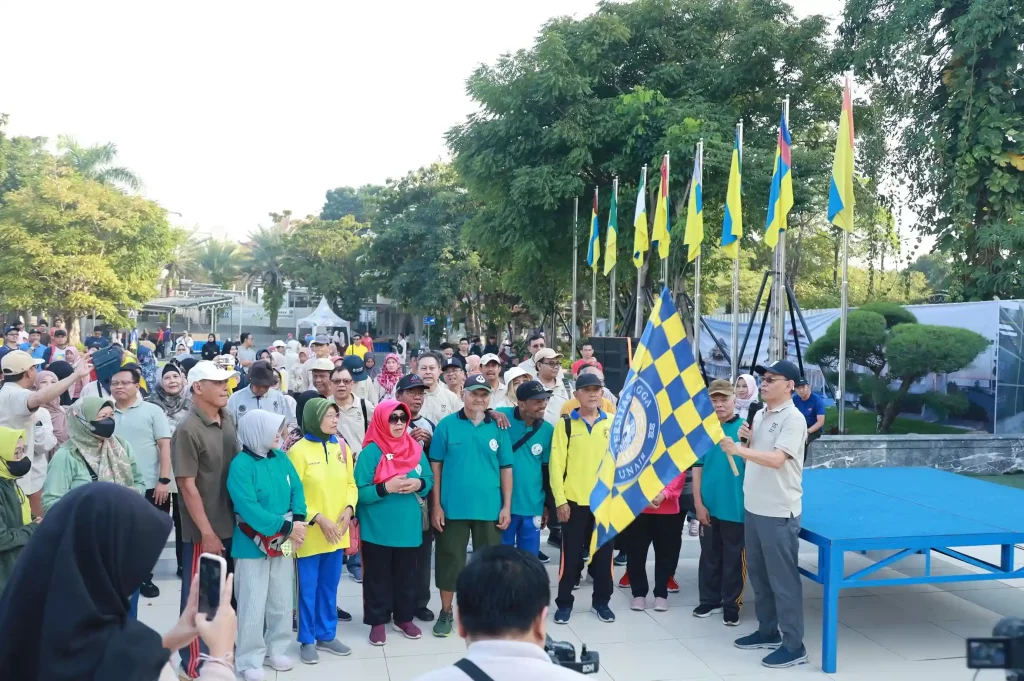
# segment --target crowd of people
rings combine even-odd
[[[536,333],[524,361],[513,361],[494,336],[410,355],[406,344],[378,365],[369,341],[355,334],[349,343],[325,334],[256,348],[253,336],[244,332],[237,342],[177,340],[141,336],[131,347],[94,342],[80,358],[50,330],[50,346],[15,328],[6,335],[0,404],[0,632],[11,631],[28,594],[85,562],[98,547],[82,548],[71,539],[72,565],[57,565],[58,546],[38,547],[37,533],[58,542],[82,522],[83,508],[124,532],[97,541],[110,552],[86,571],[117,573],[109,580],[79,581],[74,626],[109,628],[109,639],[98,651],[66,653],[104,665],[103,651],[120,651],[116,637],[153,638],[134,622],[139,599],[159,596],[152,574],[157,554],[174,529],[182,622],[161,640],[180,655],[179,679],[217,679],[228,669],[251,681],[294,667],[288,648],[297,639],[300,663],[317,664],[321,653],[345,656],[352,651],[337,635],[337,623],[353,617],[337,605],[338,586],[345,570],[363,587],[363,619],[371,645],[386,645],[389,629],[410,640],[424,635],[418,622],[432,622],[432,635],[444,638],[469,623],[457,621],[453,605],[470,555],[495,546],[515,547],[543,564],[550,560],[541,547],[542,529],[560,557],[554,623],[569,623],[584,576],[593,582],[590,609],[601,622],[613,623],[614,566],[626,566],[617,584],[631,593],[630,608],[666,610],[689,517],[701,538],[697,618],[721,613],[724,625],[738,626],[747,575],[756,595],[757,632],[736,640],[739,649],[773,649],[763,664],[783,668],[806,661],[797,555],[805,445],[822,427],[817,404],[795,366],[784,360],[732,381],[712,380],[707,391],[727,437],[695,466],[669,483],[621,535],[589,556],[595,520],[589,502],[600,462],[608,450],[618,397],[604,384],[603,366],[588,343],[570,365]],[[194,613],[197,571],[202,553],[223,556],[232,575],[237,625],[228,637],[226,621],[236,622],[231,603],[210,622]],[[58,612],[32,615],[37,632],[54,626]],[[43,662],[35,662],[20,679],[45,678]],[[431,577],[440,594],[440,612],[430,610]],[[0,643],[0,666],[10,660],[9,641]],[[653,582],[645,566],[653,545]],[[68,527],[53,528],[61,515],[70,518]],[[166,673],[163,655],[152,679]],[[131,545],[130,557],[115,552]],[[158,353],[170,359],[156,367]]]

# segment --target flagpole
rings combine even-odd
[[[572,295],[572,310],[571,317],[572,323],[571,332],[572,356],[574,359],[577,345],[577,290],[578,268],[578,196],[574,200],[573,243]],[[554,344],[557,334],[554,328],[552,331],[552,344]]]
[[[735,384],[740,366],[739,349],[739,293],[740,261],[739,256],[740,244],[737,243],[737,256],[734,260],[732,275],[732,333],[730,353],[731,360],[731,379]],[[737,125],[737,130],[740,153],[742,157],[743,139],[743,123],[742,118]]]
[[[610,275],[609,292],[609,333],[612,337],[616,335],[615,323],[616,311],[616,280],[617,256],[616,261],[612,268]],[[613,201],[617,208],[618,178],[613,178]],[[616,244],[618,235],[616,233]]]
[[[787,347],[785,332],[785,314],[786,304],[785,271],[786,231],[780,229],[777,247],[775,253],[775,274],[773,278],[774,300],[771,323],[773,344],[771,358],[774,361],[786,359]],[[788,96],[784,99],[783,108],[783,116],[788,128],[790,101]]]
[[[596,304],[597,298],[597,265],[600,257],[599,248],[595,248],[593,256],[592,275],[592,288],[591,305],[592,321],[591,336],[596,336],[597,308]],[[595,208],[595,216],[597,215],[598,193],[598,187],[595,186],[594,194]],[[590,227],[593,229],[593,225]]]
[[[847,347],[848,291],[848,249],[850,232],[842,228],[842,238],[841,301],[840,330],[840,341],[838,367],[838,392],[837,397],[838,419],[838,431],[841,436],[845,431],[846,359]],[[853,73],[852,68],[848,75],[852,98]]]
[[[700,357],[701,315],[701,273],[702,269],[701,265],[703,248],[695,260],[694,273],[694,309],[693,320],[694,326],[693,335],[693,349],[695,360],[699,363]],[[697,150],[697,156],[699,160],[699,167],[702,175],[703,167],[703,139],[701,138],[698,143]],[[702,177],[691,178],[691,183],[702,182]]]
[[[639,338],[642,331],[642,327],[644,307],[643,294],[642,286],[646,264],[637,269],[636,294],[635,316],[634,323],[634,331],[633,336]],[[642,184],[646,192],[647,182],[647,165],[645,164],[642,169]],[[650,256],[653,258],[653,251]]]
[[[668,259],[666,258],[661,261],[661,276],[664,289],[668,287]],[[664,159],[664,163],[666,168],[666,177],[670,177],[670,153],[666,152]],[[670,215],[671,211],[671,203],[666,196],[666,224],[671,225]],[[666,238],[670,241],[670,234],[665,234]]]

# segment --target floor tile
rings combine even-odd
[[[463,652],[456,653],[432,654],[425,655],[386,658],[388,677],[389,681],[409,681],[428,672],[453,664],[464,656]],[[362,680],[357,677],[342,677],[338,676],[334,681],[345,678]]]
[[[1024,616],[1024,590],[1015,588],[1008,589],[964,591],[957,592],[957,596],[978,606],[1005,616]]]
[[[987,637],[992,636],[993,629],[995,625],[1002,617],[996,613],[992,613],[992,617],[966,620],[938,621],[934,623],[939,626],[963,638],[980,637]]]
[[[942,659],[964,657],[966,646],[963,638],[931,622],[875,624],[855,629],[865,636],[904,658],[911,661]]]
[[[593,647],[600,655],[601,666],[615,681],[657,681],[669,678],[705,678],[713,675],[710,669],[677,640],[662,640],[660,641],[636,641],[604,644]]]
[[[876,642],[847,626],[840,624],[838,628],[837,656],[839,670],[865,670],[870,671],[905,662],[903,658]],[[810,663],[817,668],[821,669],[822,651],[822,635],[820,629],[812,629],[808,628],[805,633],[804,644],[808,651]]]
[[[671,639],[675,638],[653,618],[653,613],[630,611],[627,606],[616,611],[616,621],[612,623],[601,622],[589,609],[576,608],[567,626],[577,638],[595,649],[597,644],[640,641],[653,641]],[[558,638],[557,631],[563,627],[555,624],[549,632],[553,638]]]
[[[295,668],[287,672],[277,672],[277,681],[337,681],[341,679],[357,679],[361,681],[392,681],[386,662],[383,658],[367,659],[342,658],[321,653],[320,662],[315,665],[296,664]]]
[[[772,669],[761,667],[760,671],[754,673],[723,676],[724,681],[829,681],[830,677],[822,672],[817,668],[809,664],[805,664],[785,669]]]
[[[925,621],[934,621],[983,618],[989,614],[990,610],[969,600],[973,598],[989,598],[1003,592],[989,591],[941,592],[898,594],[884,598],[886,605],[896,609],[907,615],[913,616]],[[1024,602],[1022,602],[1021,609],[1013,611],[1017,613],[1024,611]]]

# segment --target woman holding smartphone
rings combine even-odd
[[[308,525],[305,540],[296,553],[299,592],[298,639],[300,646],[300,660],[308,665],[319,662],[319,650],[342,656],[351,654],[351,649],[337,639],[337,591],[343,564],[344,550],[350,546],[349,527],[357,504],[358,494],[353,475],[354,457],[344,441],[337,437],[339,411],[336,405],[320,397],[306,401],[302,413],[303,437],[289,449],[288,456],[304,489]]]

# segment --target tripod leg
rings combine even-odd
[[[769,272],[765,271],[763,275],[761,284],[755,301],[747,328],[745,332],[743,342],[739,350],[739,356],[737,362],[737,368],[739,368],[742,362],[753,325],[756,319],[756,315],[761,303],[767,283]],[[733,312],[738,315],[738,310]],[[760,339],[757,344],[760,345]],[[755,355],[755,364],[756,362],[756,353]],[[763,330],[763,322],[762,324],[762,332]]]
[[[768,296],[765,303],[765,308],[761,323],[759,332],[755,346],[754,354],[752,359],[751,368],[756,365],[759,352],[763,338],[769,313],[771,308],[771,296]]]

